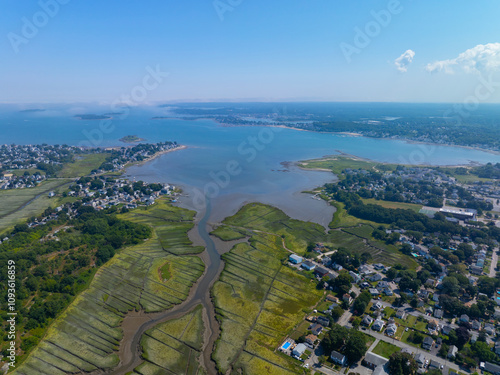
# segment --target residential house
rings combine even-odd
[[[297,345],[296,346],[293,350],[291,354],[297,357],[299,357],[303,355],[307,348],[307,347],[305,344],[301,343]]]
[[[381,302],[379,301],[375,303],[374,303],[371,308],[373,310],[379,310],[383,309],[383,306]]]
[[[313,346],[317,340],[319,338],[316,335],[310,334],[305,337],[305,342],[310,345]]]
[[[486,323],[483,329],[487,335],[488,334],[490,336],[495,336],[495,334],[496,334],[494,325],[490,323]]]
[[[500,341],[499,341],[495,343],[494,352],[498,355],[500,355]]]
[[[297,255],[293,254],[289,256],[289,261],[294,264],[298,264],[302,263],[303,259],[303,258]]]
[[[351,294],[345,293],[347,294],[344,294],[342,298],[343,298],[343,301],[349,304],[351,304],[353,299],[352,298],[350,295]]]
[[[379,283],[378,281],[377,288],[381,289],[379,288],[389,288],[390,286],[388,282],[386,281],[380,281]]]
[[[434,314],[433,314],[435,318],[441,319],[443,316],[443,310],[441,309],[436,309],[435,311],[434,309]]]
[[[369,291],[372,296],[375,296],[380,294],[379,290],[376,288],[370,288]]]
[[[374,330],[380,332],[383,328],[385,326],[385,322],[381,319],[379,318],[376,319],[372,326],[373,331]]]
[[[403,308],[399,308],[396,313],[396,317],[400,319],[405,319],[406,315],[406,313],[404,309]]]
[[[369,368],[374,369],[378,367],[378,366],[382,366],[383,367],[388,361],[387,359],[381,356],[371,352],[367,352],[362,362],[363,365]]]
[[[367,315],[365,315],[361,323],[362,324],[366,326],[370,326],[373,322],[374,320],[371,316]]]
[[[420,353],[415,356],[415,360],[419,366],[419,367],[423,367],[425,364],[425,356],[422,354]]]
[[[331,295],[329,295],[325,298],[329,301],[332,302],[339,303],[339,299],[335,296]]]
[[[358,274],[352,271],[349,271],[349,275],[353,278],[354,282],[355,283],[359,283],[357,282],[361,281],[361,276]]]
[[[324,327],[328,327],[330,323],[329,319],[325,317],[321,316],[318,316],[316,320],[317,323],[322,325]]]
[[[453,327],[449,325],[446,325],[442,327],[441,332],[446,335],[448,335],[451,330],[452,332],[453,328]]]
[[[305,269],[306,270],[314,270],[316,266],[315,264],[308,260],[303,263],[302,263],[301,267]]]
[[[336,363],[342,366],[345,366],[347,362],[347,358],[342,354],[336,351],[332,351],[330,358]]]
[[[500,375],[500,366],[489,362],[485,362],[484,369],[486,371],[494,375]]]
[[[360,275],[361,274],[369,274],[371,272],[368,266],[366,265],[361,265],[359,268]]]
[[[439,324],[437,320],[433,319],[432,319],[428,322],[428,326],[429,330],[435,331],[434,330],[438,329]]]
[[[456,353],[458,352],[458,348],[454,345],[450,346],[450,347],[448,351],[447,357],[451,359],[455,357]]]
[[[464,314],[460,316],[460,322],[464,322],[467,323],[469,322],[469,318],[468,315]]]
[[[389,336],[394,336],[396,333],[398,327],[397,326],[395,323],[392,323],[387,326],[386,333]]]
[[[434,340],[429,336],[426,336],[424,340],[423,339],[422,347],[427,350],[430,350],[434,344]]]
[[[376,273],[370,277],[369,280],[373,282],[379,281],[382,280],[383,277],[380,274]]]
[[[309,329],[311,332],[313,334],[317,336],[322,332],[323,328],[323,326],[319,324],[315,323],[317,324],[314,324],[310,325]]]
[[[471,325],[472,329],[479,331],[481,327],[481,323],[479,321],[475,320],[473,321],[472,321]]]
[[[327,275],[329,272],[330,271],[323,267],[317,267],[314,271],[314,272],[317,276],[321,278]]]
[[[438,361],[431,360],[428,367],[430,368],[428,369],[440,369],[441,363],[437,362]]]
[[[393,295],[393,291],[389,288],[384,288],[383,291],[384,294],[388,296],[392,296]]]
[[[293,254],[289,256],[289,261],[294,264],[298,264],[302,263],[303,259],[303,258],[297,255]]]
[[[471,334],[470,343],[472,344],[476,342],[479,336],[480,335],[476,332],[472,332]]]

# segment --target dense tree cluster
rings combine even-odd
[[[43,333],[43,329],[70,303],[73,297],[86,287],[95,270],[95,266],[104,263],[112,257],[117,249],[124,245],[138,243],[151,235],[151,230],[147,226],[122,220],[106,211],[95,211],[92,207],[83,206],[78,201],[74,206],[78,214],[76,218],[70,220],[64,213],[60,213],[58,219],[46,224],[31,228],[24,224],[17,225],[9,236],[9,240],[0,244],[0,264],[7,264],[8,259],[14,260],[16,264],[16,297],[17,325],[20,332],[24,330],[29,332],[22,337],[21,349],[27,350],[36,343]],[[0,273],[0,282],[4,287],[0,289],[0,299],[6,302],[6,273]],[[3,303],[2,310],[7,307]]]
[[[326,353],[330,353],[334,350],[339,352],[345,355],[349,363],[354,363],[360,360],[365,354],[367,350],[365,335],[356,329],[349,329],[335,323],[325,336],[322,342],[322,345]]]
[[[396,352],[390,356],[388,365],[389,367],[389,373],[392,375],[415,375],[418,369],[418,365],[412,355],[408,353]]]

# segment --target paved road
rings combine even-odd
[[[379,340],[387,342],[392,344],[401,348],[408,348],[412,350],[416,354],[420,353],[424,355],[426,359],[433,360],[438,362],[453,370],[457,371],[465,371],[455,364],[450,362],[440,357],[431,354],[427,351],[419,348],[414,347],[395,339],[391,338],[379,333],[375,332],[371,330],[364,331],[364,332]]]

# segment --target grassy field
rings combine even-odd
[[[191,375],[205,374],[199,363],[200,352],[202,348],[204,328],[202,318],[202,308],[200,304],[199,306],[189,313],[180,318],[163,323],[146,332],[141,340],[144,362],[136,368],[132,374],[168,374]]]
[[[218,237],[222,240],[225,241],[229,241],[241,239],[246,237],[246,235],[245,231],[240,229],[236,229],[226,226],[220,226],[213,231],[210,233]]]
[[[374,239],[370,236],[375,226],[353,221],[354,227],[332,230],[327,235],[322,226],[309,222],[303,222],[290,218],[280,210],[268,205],[253,203],[244,207],[232,217],[224,221],[222,226],[217,229],[214,234],[222,233],[225,235],[231,231],[251,230],[272,233],[284,239],[286,247],[296,253],[303,255],[309,243],[321,242],[334,248],[344,247],[353,252],[360,254],[368,251],[372,256],[372,263],[381,262],[388,265],[393,265],[399,263],[413,269],[417,266],[416,261],[398,251],[396,247]]]
[[[389,164],[385,164],[343,156],[333,156],[327,158],[303,161],[298,164],[302,167],[309,169],[328,169],[338,176],[342,173],[343,170],[347,168],[354,169],[379,170],[383,169],[388,170],[396,169],[396,165]]]
[[[404,209],[408,209],[418,213],[422,208],[423,206],[421,205],[409,203],[401,202],[394,202],[388,201],[378,200],[371,198],[373,199],[362,199],[362,201],[366,204],[372,204],[379,205],[386,208],[397,209],[397,208]]]
[[[81,293],[59,318],[54,321],[41,343],[13,374],[27,374],[57,375],[72,372],[85,372],[117,366],[118,358],[115,353],[122,337],[121,321],[130,310],[160,311],[168,309],[186,299],[192,285],[203,273],[204,265],[200,258],[189,254],[198,253],[200,249],[192,246],[187,236],[187,232],[194,224],[187,221],[193,217],[194,213],[178,207],[171,207],[161,201],[145,210],[134,210],[120,217],[154,226],[153,234],[150,239],[137,245],[125,248],[98,270],[88,289]],[[171,276],[168,280],[161,280],[160,269],[168,262]]]
[[[286,245],[302,248],[303,244],[299,240],[301,234],[307,237],[319,235],[320,230],[313,224],[301,222],[287,218],[281,211],[265,205],[252,204],[245,207],[232,217],[223,221],[226,225],[246,228],[255,231],[248,243],[237,244],[230,252],[224,255],[225,265],[219,281],[215,283],[212,292],[222,331],[213,356],[221,372],[225,373],[231,369],[234,373],[257,374],[290,374],[301,373],[296,361],[275,351],[286,335],[291,334],[299,323],[303,321],[306,313],[319,301],[323,293],[315,289],[315,284],[295,271],[283,265],[289,253],[283,248],[281,235],[289,238]]]
[[[338,228],[342,228],[356,226],[361,224],[365,224],[375,226],[379,226],[380,224],[373,222],[365,220],[359,219],[355,217],[348,214],[344,207],[345,207],[344,203],[340,202],[333,202],[333,201],[329,203],[336,207],[336,211],[331,222],[330,221],[329,227],[333,229]]]
[[[393,353],[398,352],[402,349],[399,347],[384,341],[379,341],[379,342],[375,347],[372,352],[388,359]]]
[[[90,154],[86,155],[76,156],[76,160],[72,163],[65,164],[62,170],[58,173],[58,177],[68,178],[71,177],[79,177],[84,176],[90,174],[92,170],[97,169],[105,160],[108,154],[104,153],[100,153],[96,154]]]
[[[52,179],[44,182],[34,188],[4,190],[0,191],[0,202],[3,202],[0,206],[0,234],[10,229],[16,224],[25,220],[33,216],[39,216],[48,206],[56,206],[59,202],[57,198],[49,198],[47,194],[51,191],[58,192],[66,184],[71,180],[63,179]]]

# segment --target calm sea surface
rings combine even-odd
[[[500,162],[500,155],[457,147],[423,145],[394,140],[385,140],[298,131],[288,129],[246,126],[242,127],[223,127],[210,121],[152,120],[153,116],[166,115],[161,108],[133,109],[125,115],[116,117],[106,122],[95,120],[80,120],[74,117],[78,114],[107,113],[110,109],[70,106],[48,109],[42,112],[20,112],[18,108],[2,106],[0,110],[0,143],[37,144],[41,143],[98,146],[102,147],[124,145],[118,140],[125,135],[137,135],[151,142],[174,140],[189,148],[164,155],[146,164],[129,168],[126,175],[137,180],[168,182],[181,185],[190,196],[182,198],[183,205],[201,210],[203,203],[203,198],[206,194],[212,201],[211,221],[219,221],[229,214],[233,213],[244,203],[254,201],[274,204],[295,218],[317,222],[325,226],[330,220],[334,210],[323,202],[301,192],[334,180],[334,176],[328,172],[304,171],[284,162],[291,162],[335,154],[339,151],[377,161],[416,164],[449,165],[474,163]]]

